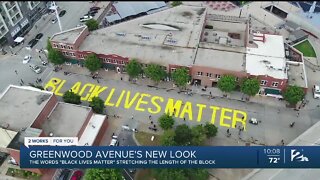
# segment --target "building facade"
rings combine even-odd
[[[42,14],[46,12],[46,1],[2,1],[0,7],[0,44],[8,43],[9,45],[13,45],[16,38],[20,36],[24,36],[32,28],[36,21],[41,18]]]

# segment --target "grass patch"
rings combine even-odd
[[[294,46],[294,48],[295,48],[301,52],[306,57],[316,57],[315,51],[314,50],[312,46],[308,40],[305,41]]]
[[[152,133],[142,132],[141,131],[136,133],[135,132],[135,136],[137,140],[140,144],[140,145],[145,146],[160,146],[160,135],[150,134]],[[154,140],[152,141],[151,142],[151,137],[154,136]]]
[[[40,174],[35,173],[28,171],[22,170],[20,169],[8,168],[8,171],[7,169],[6,175],[19,178],[31,180],[40,180],[41,176]]]
[[[152,170],[150,169],[142,169],[136,172],[138,173],[135,175],[135,179],[138,180],[154,180],[154,177],[152,175]]]

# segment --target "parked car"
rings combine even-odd
[[[64,171],[63,169],[59,177],[59,180],[67,180],[71,172],[72,171],[68,169],[64,169]]]
[[[94,17],[96,13],[96,12],[89,11],[88,13],[83,16],[90,16]]]
[[[66,11],[67,10],[63,10],[59,13],[59,17],[61,17],[65,15]]]
[[[98,13],[98,10],[92,10],[88,11],[88,14],[94,14]]]
[[[55,17],[51,20],[52,24],[55,24],[57,22],[57,18]]]
[[[37,44],[38,40],[37,39],[33,39],[30,41],[29,42],[27,46],[27,48],[31,48],[30,49],[32,48]]]
[[[102,8],[98,7],[92,7],[91,6],[90,11],[95,10],[100,10]]]
[[[87,15],[83,16],[81,19],[80,17],[80,22],[84,22],[89,20],[93,18],[93,17],[89,15]]]
[[[320,98],[320,86],[316,85],[314,85],[312,89],[313,93],[313,96],[315,99]]]
[[[25,56],[23,60],[23,64],[25,64],[29,63],[31,59],[31,55],[26,55],[28,56]]]
[[[36,40],[40,40],[43,36],[43,35],[44,34],[40,33],[36,35],[35,38]]]
[[[30,64],[29,66],[31,70],[33,70],[35,73],[40,74],[42,71],[40,67],[36,65]]]
[[[74,171],[72,175],[70,180],[80,180],[82,177],[84,173],[80,170],[75,170],[77,171]]]

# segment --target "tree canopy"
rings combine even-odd
[[[47,42],[47,47],[46,47],[48,51],[52,50],[52,46],[50,41],[50,37],[48,37]]]
[[[128,74],[131,78],[135,78],[139,76],[141,74],[142,70],[141,64],[136,60],[134,59],[130,61],[129,62],[126,66],[126,70]]]
[[[167,74],[166,75],[166,71],[159,65],[155,64],[151,64],[147,66],[144,70],[145,74],[151,79],[157,83],[161,80],[165,78]]]
[[[205,140],[206,140],[206,132],[203,126],[201,125],[196,125],[198,126],[193,126],[191,129],[192,136],[191,145],[198,146],[203,145]]]
[[[162,114],[164,115],[160,116],[158,120],[159,122],[160,127],[164,130],[167,130],[172,128],[174,124],[174,118],[168,114]]]
[[[96,168],[94,169],[87,169],[84,178],[86,180],[122,180],[122,178],[121,169],[114,169],[106,168],[104,169],[100,168]]]
[[[171,4],[173,7],[181,5],[183,3],[180,1],[173,1]]]
[[[99,24],[98,21],[94,20],[96,19],[91,19],[87,21],[85,22],[87,23],[85,23],[88,28],[89,31],[91,31],[95,30],[99,28]]]
[[[233,91],[236,87],[236,78],[234,76],[230,75],[226,75],[222,76],[219,80],[217,84],[219,89],[224,92],[229,92]]]
[[[101,98],[97,97],[94,97],[90,103],[90,108],[91,106],[94,112],[99,114],[103,114],[105,106],[104,107],[104,102]]]
[[[81,104],[81,96],[77,94],[75,94],[75,93],[71,91],[68,91],[64,93],[63,98],[64,102],[68,103],[77,104]]]
[[[215,125],[210,123],[206,123],[204,127],[207,138],[209,138],[213,137],[217,135],[218,129]]]
[[[102,63],[100,59],[95,55],[97,54],[90,54],[85,58],[85,62],[84,64],[87,69],[91,72],[94,72],[98,70],[102,67]]]
[[[48,50],[48,57],[49,61],[55,65],[63,64],[64,63],[66,59],[65,58],[60,51],[59,51],[55,49],[50,49],[52,50]]]
[[[153,174],[154,174],[156,179],[163,180],[188,180],[188,179],[185,175],[185,173],[183,169],[179,169],[173,168],[175,169],[169,168],[171,169],[166,168],[162,168],[160,169],[154,169]]]
[[[173,80],[178,87],[185,87],[189,80],[190,80],[190,76],[187,69],[185,68],[179,68],[175,70],[172,74],[172,76],[171,74]]]
[[[250,96],[254,96],[259,92],[260,86],[259,80],[255,78],[247,78],[249,79],[245,79],[241,85],[241,91],[245,94],[246,94]]]
[[[175,136],[175,131],[171,129],[164,131],[163,135],[160,138],[160,142],[162,146],[172,146],[176,145],[174,138]]]
[[[185,124],[181,124],[183,125],[178,125],[175,130],[175,135],[174,139],[177,145],[183,145],[181,146],[190,145],[192,138],[192,134],[191,129]]]
[[[283,94],[284,98],[289,104],[294,105],[295,105],[304,98],[304,92],[302,88],[297,86],[288,86],[284,92]]]

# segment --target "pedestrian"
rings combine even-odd
[[[109,115],[107,115],[107,120],[109,117]]]
[[[100,83],[98,79],[97,78],[97,83]]]
[[[123,80],[122,76],[120,79]]]
[[[39,54],[39,59],[43,60],[42,59],[41,56]]]
[[[186,121],[186,118],[184,116],[184,121]]]
[[[135,117],[132,115],[131,118],[132,119]]]
[[[156,128],[156,124],[154,124],[154,128]]]
[[[22,86],[23,85],[20,81],[20,86]]]
[[[149,120],[151,120],[151,115],[149,115]]]
[[[228,128],[227,131],[228,135],[230,131]]]
[[[43,79],[39,78],[39,82],[42,82],[42,80]]]
[[[210,90],[210,95],[212,95],[212,92]]]
[[[297,114],[297,117],[299,117],[299,111]]]
[[[116,114],[114,114],[114,118],[116,118]]]
[[[23,85],[24,83],[24,82],[21,78],[20,80]]]
[[[15,73],[18,75],[17,69],[16,71],[15,69]]]
[[[244,116],[242,116],[242,120],[244,120]]]
[[[151,124],[153,124],[153,121],[151,121]]]

